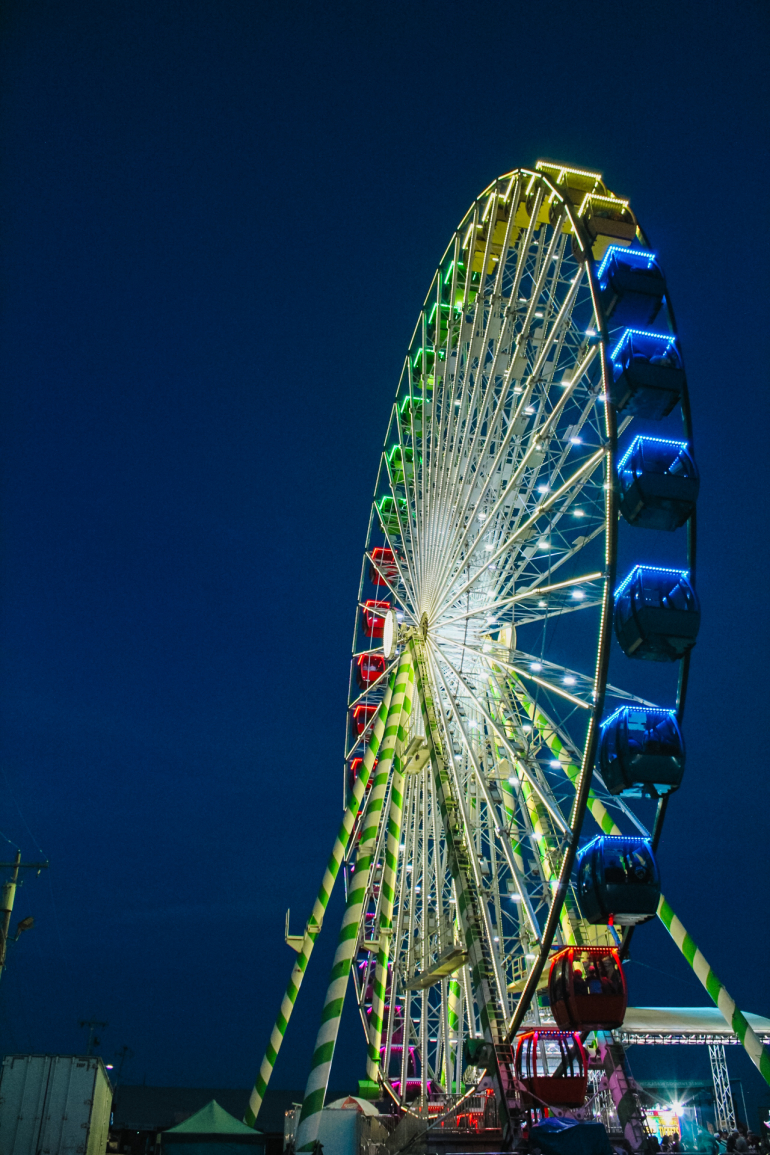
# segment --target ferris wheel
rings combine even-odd
[[[365,546],[354,634],[345,758],[345,789],[358,808],[344,867],[348,906],[336,965],[351,970],[368,1049],[368,1079],[407,1110],[467,1089],[495,1065],[473,1065],[474,1039],[505,1047],[524,1026],[554,1022],[544,991],[549,953],[575,945],[614,955],[634,924],[655,915],[660,888],[654,854],[668,799],[681,780],[685,757],[680,724],[700,613],[693,585],[697,488],[686,381],[664,274],[627,202],[607,189],[598,174],[544,161],[499,178],[476,200],[460,223],[437,269],[410,344],[387,429]],[[660,703],[636,692],[633,658],[677,665],[678,677]],[[318,1092],[324,1088],[341,1000],[331,983],[314,1067]],[[660,566],[644,529],[678,531],[676,564]],[[641,563],[617,575],[619,512]],[[626,656],[621,685],[607,680],[613,645]],[[606,893],[614,863],[618,894]]]
[[[655,915],[661,894],[655,853],[668,802],[684,771],[682,724],[690,658],[701,618],[694,586],[696,471],[686,378],[664,272],[627,202],[609,191],[598,174],[543,160],[495,180],[468,209],[440,261],[410,342],[385,436],[364,549],[354,634],[344,760],[345,817],[312,915],[302,936],[289,937],[299,957],[255,1092],[258,1108],[338,870],[347,889],[345,913],[296,1140],[297,1150],[313,1149],[350,976],[367,1044],[366,1090],[418,1115],[441,1112],[486,1079],[504,1114],[528,1088],[535,1107],[550,1102],[536,1071],[562,1075],[561,1101],[582,1100],[588,1075],[580,1068],[566,1093],[564,1074],[580,1066],[581,1032],[622,1022],[626,986],[618,963],[635,925]],[[591,1004],[589,971],[598,984]]]

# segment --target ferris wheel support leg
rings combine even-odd
[[[376,964],[370,1020],[367,1066],[367,1078],[375,1083],[379,1081],[381,1070],[381,1048],[385,1007],[387,998],[388,965],[390,953],[390,944],[403,815],[404,793],[404,778],[401,759],[397,751],[394,756],[386,842],[382,877],[379,934],[379,948]],[[411,714],[414,677],[414,672],[410,665],[409,676],[404,695],[397,740],[402,749],[406,742],[408,722]]]
[[[376,843],[392,760],[402,724],[404,698],[414,677],[410,658],[404,653],[397,672],[390,711],[379,751],[379,760],[363,821],[354,875],[351,883],[328,986],[304,1097],[296,1139],[296,1151],[312,1151],[317,1140],[321,1114],[323,1108],[349,976],[357,946],[362,915],[369,890]]]
[[[770,1085],[770,1051],[763,1044],[712,969],[662,894],[657,909],[658,916],[714,1002],[730,1027],[734,1032],[766,1082]]]
[[[395,674],[390,680],[374,724],[372,735],[353,787],[352,795],[334,844],[287,988],[244,1116],[244,1123],[254,1127],[294,1006],[314,945],[320,931],[324,914],[349,843],[350,838],[366,787],[385,732],[391,706],[396,678]]]
[[[454,1078],[456,1085],[456,1093],[461,1095],[460,1078],[460,1072],[461,1068],[458,1062],[458,1055],[462,1047],[461,1030],[461,1001],[462,997],[460,983],[456,976],[452,976],[449,981],[447,1014],[448,1018],[448,1061],[447,1065],[450,1073],[447,1082],[447,1093],[453,1093],[451,1083]]]
[[[596,1034],[597,1047],[610,1093],[619,1119],[623,1129],[624,1137],[634,1152],[643,1150],[646,1139],[644,1117],[628,1067],[623,1046],[613,1041],[611,1033],[599,1031]]]

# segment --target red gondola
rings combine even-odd
[[[373,584],[381,586],[398,581],[398,569],[393,550],[385,547],[377,547],[371,550],[371,558],[369,572],[370,579]]]
[[[579,1034],[570,1031],[536,1030],[520,1036],[516,1052],[515,1067],[517,1077],[525,1087],[535,1107],[549,1106],[578,1107],[582,1105],[586,1096],[588,1081],[588,1066],[586,1054]]]
[[[364,733],[377,711],[378,706],[371,704],[360,704],[352,710],[354,728],[359,735]]]
[[[611,1030],[622,1026],[627,1006],[627,987],[618,952],[614,947],[568,947],[559,952],[552,961],[549,976],[549,994],[552,1013],[559,1027],[580,1030]]]
[[[390,602],[367,599],[362,610],[364,634],[368,637],[382,638],[383,634],[385,615],[391,607]]]
[[[379,679],[386,669],[386,659],[382,654],[372,653],[359,655],[356,665],[356,677],[359,687],[363,690]]]

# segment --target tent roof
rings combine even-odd
[[[351,1095],[344,1098],[340,1098],[326,1105],[326,1109],[333,1110],[350,1110],[354,1109],[366,1115],[379,1115],[378,1109],[370,1102],[360,1097]]]
[[[222,1108],[213,1098],[208,1104],[178,1125],[169,1129],[171,1133],[220,1134],[241,1134],[255,1136],[255,1130],[237,1119]]]
[[[629,1007],[621,1030],[629,1034],[697,1034],[702,1033],[732,1035],[732,1030],[716,1006],[710,1007],[665,1007],[655,1008],[645,1007],[635,1008]],[[746,1018],[755,1031],[763,1035],[770,1033],[770,1020],[761,1016],[746,1012]]]

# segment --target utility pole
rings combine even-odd
[[[17,851],[14,862],[10,863],[0,863],[0,869],[11,868],[13,873],[10,881],[4,883],[0,889],[0,977],[5,968],[11,918],[17,889],[19,873],[20,869],[34,869],[38,871],[48,868],[48,862],[38,863],[21,863],[21,852]],[[34,920],[30,917],[22,920],[18,925],[14,941],[17,941],[21,933],[33,926]]]
[[[93,1045],[100,1046],[100,1040],[95,1034],[96,1029],[99,1028],[103,1030],[107,1028],[109,1024],[104,1021],[100,1021],[93,1018],[89,1020],[80,1020],[78,1025],[82,1028],[89,1027],[89,1035],[86,1053],[87,1056],[91,1056]]]

